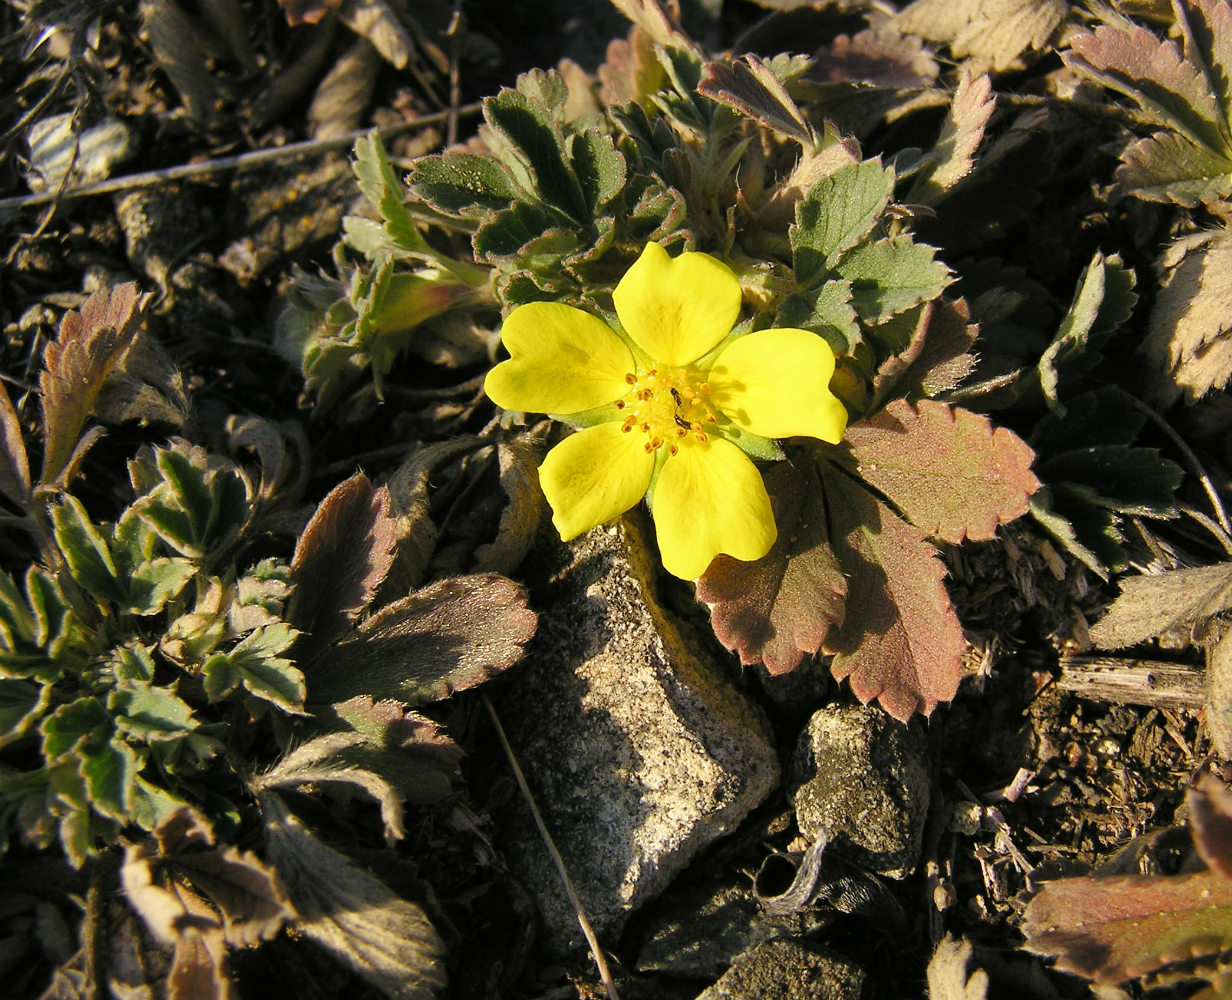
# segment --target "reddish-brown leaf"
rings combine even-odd
[[[1029,951],[1058,956],[1055,967],[1105,983],[1121,983],[1181,960],[1212,959],[1232,945],[1232,882],[1213,871],[1174,876],[1130,876],[1066,878],[1047,883],[1026,907],[1022,928]]]
[[[1187,796],[1190,813],[1189,823],[1195,846],[1208,867],[1226,879],[1232,880],[1232,789],[1208,772],[1202,776],[1196,787],[1190,790]]]
[[[832,526],[831,540],[848,581],[845,621],[827,640],[827,650],[835,654],[831,671],[837,679],[850,678],[852,690],[864,703],[876,698],[891,715],[905,722],[916,711],[929,715],[939,702],[953,698],[961,676],[965,640],[943,581],[945,570],[937,552],[927,541],[924,532],[900,519],[895,513],[836,468],[822,474]]]
[[[423,704],[477,685],[521,659],[524,646],[536,630],[537,616],[527,607],[525,591],[514,582],[492,573],[442,580],[388,606],[362,624],[308,671],[308,685],[314,700],[336,702],[360,695],[394,699],[410,704]]]
[[[765,557],[750,563],[720,555],[697,583],[697,598],[710,606],[711,624],[717,638],[728,648],[737,651],[744,665],[761,661],[773,675],[793,670],[805,656],[819,651],[831,626],[841,624],[847,584],[829,543],[824,502],[815,469],[807,463],[778,462],[765,476],[766,486],[771,498],[779,536]]]
[[[343,0],[278,0],[279,5],[283,8],[288,24],[294,26],[301,24],[317,24],[332,10],[339,7]]]
[[[31,487],[29,465],[19,417],[4,385],[0,382],[0,492],[19,504],[24,504]]]
[[[993,539],[997,526],[1023,515],[1039,483],[1030,468],[1035,453],[1017,435],[1005,428],[994,428],[986,417],[933,400],[922,400],[915,406],[897,399],[871,417],[850,426],[844,441],[861,477],[887,497],[913,525],[952,544],[967,538],[977,541]]]
[[[920,309],[919,320],[906,347],[902,352],[883,363],[873,379],[874,408],[882,406],[891,396],[906,397],[930,396],[952,389],[975,368],[976,357],[968,352],[978,333],[978,325],[970,322],[970,311],[964,299],[955,301],[936,301],[924,303]]]
[[[322,501],[299,538],[291,566],[296,589],[290,605],[289,618],[295,626],[311,636],[311,648],[317,650],[340,635],[369,604],[392,564],[397,525],[390,513],[390,495],[386,487],[374,488],[364,473],[358,473],[334,488]]]
[[[150,296],[139,294],[135,284],[127,283],[113,288],[99,290],[90,296],[78,311],[70,311],[62,318],[58,340],[47,345],[44,355],[44,370],[39,381],[42,394],[45,450],[41,480],[53,483],[69,464],[79,438],[109,375],[117,368],[139,332],[142,309]]]

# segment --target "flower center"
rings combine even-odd
[[[613,404],[625,413],[622,430],[627,433],[640,432],[646,436],[645,449],[649,454],[667,445],[671,455],[676,454],[681,440],[691,437],[701,443],[707,442],[706,425],[717,423],[718,416],[710,400],[711,386],[697,373],[686,367],[661,371],[653,368],[645,372],[625,374],[625,380],[630,386],[629,392]]]

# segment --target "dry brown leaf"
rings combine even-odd
[[[319,140],[336,138],[360,127],[373,94],[381,64],[379,54],[367,39],[359,38],[335,63],[317,87],[308,111],[312,138]]]
[[[300,24],[317,24],[332,10],[337,9],[341,4],[342,0],[278,0],[279,5],[283,8],[288,24],[292,26]]]
[[[1181,569],[1163,573],[1125,578],[1121,583],[1121,592],[1102,619],[1089,631],[1092,641],[1099,649],[1117,649],[1147,641],[1180,626],[1197,625],[1232,606],[1232,563],[1226,562],[1208,566]]]
[[[475,571],[512,574],[529,550],[547,508],[538,477],[538,466],[543,457],[544,443],[524,433],[513,440],[498,443],[497,452],[501,487],[509,502],[504,506],[495,539],[490,543],[479,546],[475,551]]]
[[[973,950],[972,943],[964,938],[955,938],[947,934],[937,945],[927,967],[928,1000],[987,1000],[988,974],[978,968],[968,975],[967,969]]]
[[[1213,389],[1224,388],[1232,378],[1232,236],[1223,232],[1198,241],[1192,240],[1175,244],[1164,258],[1165,275],[1150,318],[1147,335],[1141,348],[1156,375],[1152,394],[1162,408],[1183,396],[1192,403]]]
[[[998,72],[1012,68],[1027,50],[1041,51],[1070,11],[1065,0],[917,0],[894,19],[893,24],[900,32],[916,34],[933,41],[947,43],[956,58],[970,57]]]
[[[415,42],[387,0],[349,0],[341,10],[340,19],[355,33],[368,40],[384,59],[398,69],[405,69],[416,50]]]

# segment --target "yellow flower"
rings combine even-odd
[[[648,496],[665,569],[684,579],[697,579],[720,552],[745,561],[763,557],[776,540],[776,527],[762,477],[746,451],[765,457],[774,451],[769,439],[803,435],[837,444],[845,429],[848,414],[828,387],[836,362],[826,340],[806,330],[778,328],[729,337],[741,309],[740,281],[723,263],[704,253],[687,252],[674,259],[658,244],[650,243],[617,285],[613,298],[621,333],[587,312],[559,303],[530,303],[516,308],[504,322],[501,339],[512,356],[491,370],[484,384],[489,398],[506,409],[547,413],[583,427],[550,451],[539,470],[540,482],[553,511],[553,522],[565,541],[618,516]]]

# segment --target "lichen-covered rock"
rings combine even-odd
[[[802,736],[796,754],[796,767],[802,780],[794,795],[798,826],[804,835],[815,841],[822,830],[853,861],[883,875],[902,879],[918,865],[930,794],[924,735],[916,723],[905,726],[874,706],[830,705],[813,714]]]
[[[697,996],[697,1000],[860,1000],[865,974],[855,963],[827,949],[803,941],[779,940],[761,944],[741,955],[718,981]]]
[[[779,770],[767,720],[736,688],[732,674],[656,603],[641,530],[626,521],[623,528],[597,528],[568,546],[545,542],[523,570],[541,625],[517,674],[495,700],[497,709],[547,825],[576,886],[591,923],[607,941],[619,933],[627,914],[659,893],[702,848],[737,825],[777,785]],[[495,818],[510,866],[538,901],[550,950],[560,955],[582,944],[577,923],[552,862],[520,799]]]

